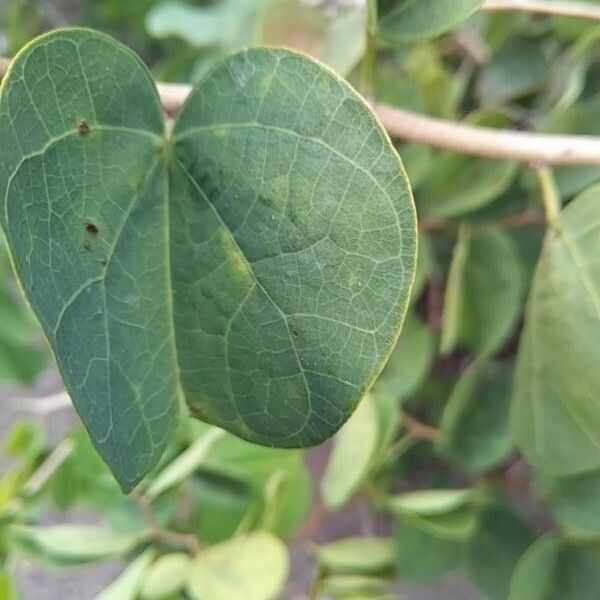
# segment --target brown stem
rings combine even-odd
[[[440,436],[440,432],[436,429],[419,421],[419,420],[404,412],[401,417],[401,423],[414,437],[431,442],[435,442],[439,440]]]
[[[147,527],[147,533],[149,537],[173,546],[185,548],[192,554],[196,554],[202,550],[201,546],[197,538],[190,534],[185,534],[165,529],[160,526],[153,511],[150,499],[142,495],[138,490],[134,490],[130,496],[141,512]]]
[[[554,0],[489,0],[482,6],[482,10],[493,11],[515,11],[528,12],[549,15],[573,17],[592,20],[600,20],[600,6],[594,5],[589,2],[582,2]]]

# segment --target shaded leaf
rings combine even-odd
[[[536,91],[543,83],[547,75],[550,66],[538,41],[517,37],[507,39],[504,45],[496,52],[491,60],[482,70],[478,85],[478,92],[483,104],[501,104],[511,100]]]
[[[397,524],[395,529],[396,549],[396,564],[399,576],[403,580],[418,583],[423,583],[437,581],[448,572],[458,568],[461,564],[464,544],[463,542],[440,537],[406,519],[401,519]]]
[[[508,508],[503,506],[495,506],[484,509],[477,528],[473,536],[466,544],[466,568],[470,577],[485,596],[491,600],[503,600],[507,598],[512,574],[515,566],[523,553],[533,541],[534,533],[532,527]]]
[[[9,150],[0,156],[0,194],[5,200],[2,222],[21,284],[53,348],[63,379],[94,443],[125,490],[129,490],[156,464],[176,426],[182,392],[195,416],[263,445],[290,447],[314,445],[333,435],[346,421],[384,363],[396,339],[405,312],[414,271],[415,219],[408,183],[396,153],[367,106],[346,83],[307,58],[284,50],[257,49],[241,52],[225,60],[196,86],[167,138],[156,88],[137,57],[111,38],[86,30],[55,31],[31,43],[13,62],[0,96],[0,136]]]
[[[577,600],[600,597],[600,546],[596,544],[587,544],[575,545],[562,540],[556,534],[547,534],[538,540],[527,550],[518,563],[513,575],[510,586],[509,600]]]
[[[501,364],[491,364],[481,360],[475,362],[463,373],[455,386],[443,412],[440,424],[441,435],[437,447],[440,452],[467,470],[478,471],[486,470],[506,458],[512,449],[513,445],[509,422],[510,397],[512,390],[512,369]]]
[[[548,486],[546,501],[548,506],[554,517],[558,522],[565,533],[572,537],[584,539],[589,538],[600,538],[600,470],[595,470],[590,472],[551,480]]]
[[[426,325],[411,311],[407,315],[401,336],[386,365],[375,385],[375,390],[382,390],[396,398],[405,399],[418,390],[428,373],[434,357],[436,348],[436,338]]]

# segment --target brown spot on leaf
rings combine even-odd
[[[86,223],[85,226],[85,230],[88,234],[93,235],[97,235],[99,231],[96,225],[92,223]]]
[[[90,128],[86,121],[82,120],[77,125],[77,129],[80,135],[85,135],[90,132]]]

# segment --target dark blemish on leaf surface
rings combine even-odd
[[[96,225],[92,223],[86,223],[85,226],[85,230],[88,234],[96,236],[99,232],[99,231]]]
[[[77,129],[80,135],[85,135],[90,132],[90,128],[86,121],[82,120],[77,125]]]

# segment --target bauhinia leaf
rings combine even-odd
[[[597,363],[598,342],[600,334],[600,189],[596,187],[578,197],[560,213],[547,235],[534,279],[526,319],[525,330],[521,339],[515,381],[512,418],[516,439],[522,450],[534,465],[554,475],[568,475],[600,467],[600,374]]]
[[[257,49],[240,52],[218,65],[197,85],[171,131],[166,133],[157,93],[148,71],[134,54],[110,38],[87,30],[64,30],[35,39],[14,60],[0,95],[0,195],[3,199],[0,215],[20,282],[48,338],[69,393],[95,445],[125,490],[129,490],[157,463],[176,424],[181,394],[196,416],[254,442],[281,447],[301,447],[319,443],[340,429],[381,369],[398,336],[413,278],[416,240],[414,208],[404,170],[387,137],[364,102],[345,82],[314,61],[285,50]]]

